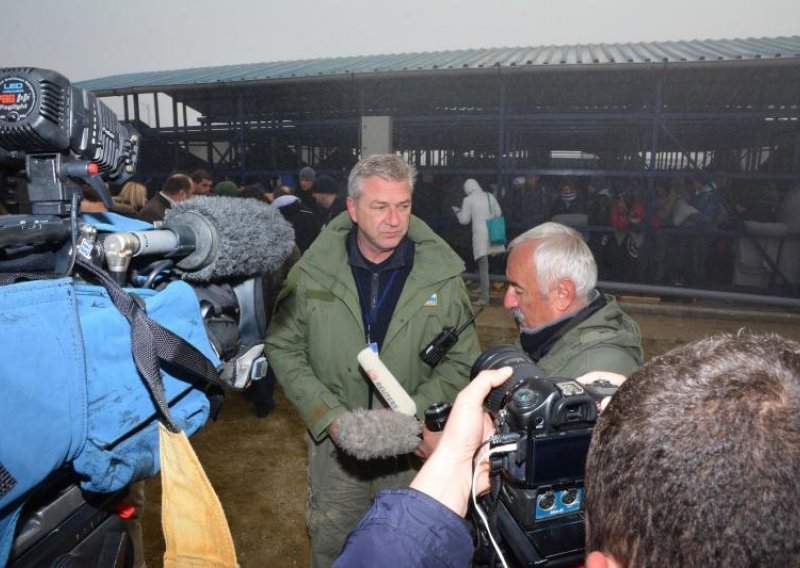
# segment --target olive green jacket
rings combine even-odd
[[[554,344],[548,353],[536,363],[547,376],[575,378],[591,371],[608,371],[618,373],[627,377],[643,363],[643,355],[640,330],[635,321],[622,311],[617,302],[612,296],[606,295],[607,304],[568,332]]]
[[[334,419],[347,410],[368,407],[369,380],[358,365],[357,354],[366,347],[364,326],[355,282],[347,259],[346,240],[353,223],[345,211],[331,222],[292,269],[278,297],[266,344],[268,359],[287,396],[298,409],[312,436],[318,440],[324,437],[326,429]],[[397,304],[383,344],[380,358],[416,403],[417,417],[422,418],[425,408],[439,401],[453,401],[457,392],[468,383],[471,366],[480,353],[475,325],[468,327],[443,361],[433,369],[420,359],[419,352],[446,327],[459,327],[473,315],[462,275],[464,263],[448,245],[418,218],[412,216],[408,236],[415,244],[414,263]],[[374,394],[374,409],[386,406],[378,394]]]

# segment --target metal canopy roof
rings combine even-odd
[[[179,70],[123,74],[85,81],[76,86],[90,90],[101,96],[106,96],[139,92],[168,91],[185,88],[237,83],[299,81],[311,79],[413,74],[450,73],[458,71],[515,70],[533,70],[556,67],[588,66],[598,68],[625,66],[688,64],[715,62],[740,62],[773,60],[800,59],[800,35],[788,37],[682,41],[479,49],[435,52],[360,56],[220,66]]]
[[[527,155],[528,163],[552,150],[579,150],[605,156],[607,163],[646,151],[654,142],[653,133],[659,130],[658,147],[662,152],[749,151],[755,154],[764,146],[779,147],[789,165],[794,160],[800,113],[800,36],[772,38],[536,47],[511,49],[477,49],[441,52],[351,57],[213,67],[121,75],[83,82],[75,85],[101,96],[125,96],[135,111],[152,96],[155,107],[161,94],[171,97],[174,124],[181,124],[180,112],[190,108],[198,113],[198,125],[175,127],[137,124],[156,154],[172,155],[153,140],[210,147],[217,141],[252,150],[254,156],[273,156],[284,149],[305,147],[350,153],[358,146],[361,116],[391,115],[395,148],[420,152],[445,150],[453,155],[481,155],[470,160],[492,169],[499,151],[506,155]],[[252,168],[258,160],[249,157],[246,164]]]
[[[800,102],[800,36],[779,38],[619,44],[476,50],[339,58],[215,67],[122,75],[84,82],[77,85],[103,96],[162,93],[200,113],[204,124],[225,127],[241,122],[274,124],[289,121],[309,131],[313,123],[357,120],[361,115],[389,114],[397,121],[412,117],[433,120],[495,120],[501,115],[514,119],[531,115],[552,117],[565,125],[563,113],[579,113],[583,122],[591,112],[630,117],[636,113],[651,112],[657,107],[667,113],[732,112],[741,119],[743,112],[762,113],[754,120],[764,120],[764,112],[796,119]],[[658,83],[662,101],[654,100]]]

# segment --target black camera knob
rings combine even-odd
[[[517,407],[521,410],[529,409],[535,407],[539,400],[538,393],[528,388],[521,388],[515,392],[512,399]]]
[[[424,412],[425,420],[425,424],[428,429],[433,432],[440,432],[444,430],[447,420],[452,409],[452,406],[446,402],[438,402],[428,407]]]

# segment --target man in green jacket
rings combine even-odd
[[[525,232],[510,242],[506,273],[509,284],[504,300],[504,306],[511,311],[520,328],[520,345],[547,376],[575,378],[591,371],[606,371],[628,376],[644,361],[639,326],[621,310],[615,299],[596,290],[597,268],[591,252],[579,233],[563,225],[547,222]]]
[[[373,345],[382,360],[416,404],[417,416],[421,420],[425,409],[439,401],[451,401],[468,382],[471,367],[480,351],[474,326],[468,327],[440,364],[430,368],[418,355],[445,327],[459,327],[473,315],[462,275],[465,265],[452,249],[420,220],[410,214],[415,169],[397,155],[377,155],[366,158],[355,166],[348,179],[347,212],[333,219],[291,271],[278,298],[266,345],[268,356],[279,382],[307,425],[310,491],[307,514],[311,541],[311,566],[329,566],[338,554],[349,531],[355,527],[378,489],[407,486],[415,472],[415,457],[409,453],[389,458],[359,461],[342,451],[336,432],[343,414],[358,409],[382,409],[388,406],[360,368],[356,355],[368,345]],[[430,445],[422,442],[416,453],[424,458],[430,450]]]

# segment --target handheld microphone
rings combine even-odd
[[[182,274],[184,280],[195,282],[217,282],[233,278],[248,277],[278,269],[294,247],[294,230],[278,211],[263,202],[251,199],[217,196],[198,196],[176,204],[165,213],[164,228],[148,231],[113,233],[105,237],[104,246],[109,270],[113,272],[126,272],[131,256],[159,255],[166,258],[180,258],[175,266]]]
[[[382,397],[391,409],[368,410],[358,409],[346,412],[338,417],[335,442],[342,450],[358,459],[365,460],[389,457],[412,452],[420,443],[421,425],[415,416],[416,404],[370,346],[358,353],[357,359]]]
[[[370,347],[366,347],[356,356],[359,362],[366,372],[380,394],[393,410],[411,416],[416,415],[416,404],[374,351]]]

